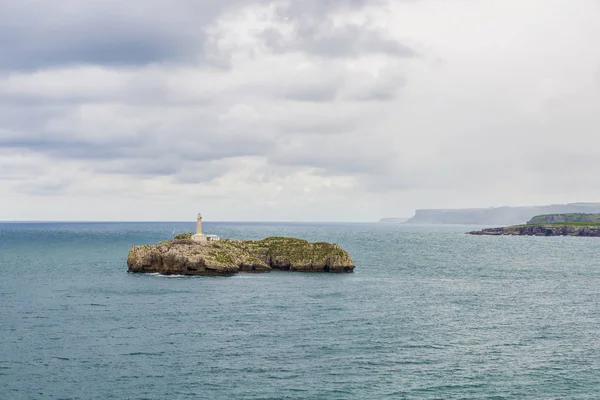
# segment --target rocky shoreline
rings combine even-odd
[[[127,259],[128,273],[157,273],[167,275],[186,275],[227,276],[242,272],[262,273],[277,270],[311,272],[348,273],[355,269],[354,263],[346,251],[337,245],[323,242],[313,243],[294,238],[272,237],[261,240],[232,240],[228,239],[210,243],[201,243],[188,239],[175,239],[161,242],[154,245],[132,246]]]
[[[511,235],[534,236],[568,236],[591,237],[600,237],[600,226],[596,225],[568,225],[559,224],[555,225],[520,225],[505,227],[489,228],[478,231],[467,232],[467,234],[476,235]]]

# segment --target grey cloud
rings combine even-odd
[[[394,100],[405,86],[407,82],[401,70],[393,67],[389,67],[382,70],[376,78],[371,78],[356,82],[357,87],[346,96],[350,100],[366,102],[373,101],[384,102]]]
[[[196,54],[203,39],[197,28],[187,29],[189,21],[177,12],[201,9],[183,0],[175,3],[174,11],[164,9],[153,17],[143,12],[136,16],[130,10],[76,9],[77,19],[57,12],[40,19],[40,25],[27,32],[16,25],[0,29],[0,39],[9,38],[16,44],[0,55],[0,68],[36,69],[81,63],[104,65],[127,65],[131,67],[110,69],[121,78],[108,77],[109,89],[103,90],[102,85],[90,86],[81,91],[66,84],[64,92],[53,79],[68,80],[70,76],[48,74],[39,79],[40,89],[0,94],[0,102],[10,107],[0,110],[0,148],[12,150],[28,150],[60,162],[83,162],[96,173],[151,177],[170,176],[178,183],[196,183],[214,179],[235,167],[222,164],[215,168],[213,162],[242,157],[267,157],[273,168],[289,166],[318,167],[322,174],[374,172],[378,169],[371,156],[349,151],[333,154],[319,147],[321,140],[313,141],[310,135],[352,135],[362,113],[360,109],[328,108],[338,100],[370,101],[392,99],[396,76],[386,73],[379,79],[349,75],[340,70],[323,71],[334,64],[320,65],[298,82],[257,83],[250,92],[245,84],[228,92],[215,92],[211,100],[188,108],[173,100],[174,93],[167,90],[168,66],[156,75],[133,66],[157,62],[187,62]],[[341,7],[361,7],[365,2],[349,1],[337,3],[308,3],[301,9],[293,1],[287,13],[298,12],[304,39],[294,44],[301,51],[322,56],[330,44],[334,55],[327,62],[334,62],[343,52],[348,56],[385,44],[377,33],[351,28],[329,31],[332,27],[318,20]],[[241,94],[245,97],[264,96],[263,101],[272,104],[280,99],[290,101],[283,115],[264,113],[256,124],[245,121],[224,122],[219,119]],[[226,2],[217,7],[213,3],[210,13],[197,21],[200,28],[233,2]],[[67,184],[41,182],[38,193],[68,190]],[[278,146],[288,138],[297,143],[300,149],[283,151]],[[123,106],[107,110],[88,109],[105,104],[119,104]],[[294,102],[318,103],[318,107],[305,109]],[[383,46],[381,51],[405,56],[391,48]],[[323,35],[324,47],[320,47],[318,35]],[[96,14],[93,24],[84,22]],[[347,92],[349,82],[356,86]],[[105,140],[103,129],[110,129]],[[8,10],[3,2],[0,12]],[[162,16],[169,22],[161,25]],[[91,75],[81,74],[79,80]],[[131,114],[127,107],[136,108]]]
[[[355,100],[362,101],[389,101],[393,100],[396,96],[396,92],[395,91],[379,87],[381,88],[377,88],[371,92],[367,93],[361,94],[355,97]]]
[[[384,37],[376,31],[367,28],[356,26],[335,27],[330,22],[317,24],[311,23],[306,23],[302,25],[299,31],[300,41],[295,45],[301,50],[328,57],[344,57],[349,55],[383,53],[401,57],[412,57],[416,55],[415,51],[409,47],[398,42]]]
[[[320,168],[323,175],[334,175],[345,174],[354,175],[358,174],[371,175],[385,174],[393,164],[395,154],[385,149],[385,144],[371,140],[368,134],[361,127],[333,135],[323,135],[315,134],[302,136],[303,146],[290,146],[283,142],[278,145],[273,152],[268,153],[269,161],[274,165],[314,167]]]
[[[29,182],[26,184],[17,185],[19,192],[27,194],[33,196],[50,196],[59,193],[68,191],[70,184],[69,182]]]
[[[20,0],[4,0],[0,5],[0,39],[3,44],[3,50],[0,54],[0,69],[36,69],[70,64],[141,65],[152,63],[192,62],[202,55],[203,27],[227,7],[235,3],[230,0],[215,2],[199,2],[188,0],[176,0],[169,2],[154,0],[132,0],[125,2],[110,1],[84,2],[73,0],[27,2]]]
[[[72,193],[82,194],[85,203],[116,202],[123,209],[121,217],[138,211],[141,199],[148,210],[140,218],[155,213],[163,218],[186,218],[187,209],[205,197],[225,195],[210,205],[229,218],[237,209],[254,208],[267,218],[274,208],[282,209],[281,219],[309,215],[368,218],[379,212],[397,213],[437,203],[441,206],[511,201],[540,201],[544,195],[581,197],[583,192],[598,196],[594,184],[597,153],[599,58],[589,34],[599,32],[590,8],[555,5],[557,13],[537,13],[538,7],[520,8],[517,0],[495,8],[497,18],[489,19],[489,5],[446,1],[416,2],[407,7],[393,0],[389,17],[365,8],[358,26],[344,13],[361,14],[361,7],[382,6],[384,2],[331,0],[278,1],[274,20],[266,7],[235,8],[250,4],[276,4],[271,0],[239,1],[159,1],[3,0],[0,4],[0,163],[4,219],[42,209],[50,218]],[[229,69],[206,66],[211,50],[230,62]],[[50,207],[50,199],[34,196],[56,193],[65,195]],[[175,203],[177,208],[151,202],[153,196]],[[83,63],[93,64],[84,68],[64,66]],[[410,42],[392,40],[409,34]],[[387,202],[391,208],[382,211],[378,206]],[[417,43],[419,54],[406,43]],[[72,210],[58,211],[66,219]],[[566,18],[556,30],[563,10]],[[133,193],[135,203],[123,200]],[[519,19],[510,13],[519,7]],[[351,196],[358,201],[338,202]],[[435,56],[445,63],[433,65]],[[268,27],[282,27],[282,33]]]
[[[72,64],[98,64],[111,66],[128,65],[141,65],[179,59],[185,57],[180,51],[165,39],[150,37],[143,32],[137,32],[124,37],[117,35],[92,35],[88,33],[84,33],[83,37],[77,35],[65,37],[57,34],[52,40],[55,44],[45,45],[47,38],[42,37],[22,38],[12,33],[0,33],[0,41],[12,43],[4,47],[0,57],[0,67],[7,69],[33,69]]]
[[[209,182],[225,174],[238,168],[238,164],[230,159],[222,159],[209,162],[189,162],[184,164],[173,178],[176,183],[187,184],[193,184]]]
[[[293,1],[289,3],[288,8],[290,14],[302,16],[312,15],[310,16],[321,15],[337,10],[347,8],[361,8],[367,5],[375,5],[377,6],[385,4],[385,0],[304,0],[300,1]]]
[[[365,73],[353,72],[339,66],[335,63],[336,68],[331,68],[326,71],[314,70],[309,73],[291,73],[287,81],[276,84],[271,90],[276,96],[289,100],[310,102],[355,101],[359,102],[380,101],[390,101],[397,97],[401,90],[407,83],[401,66],[394,62],[389,66],[380,70],[376,76]]]
[[[360,147],[362,155],[350,150],[355,144],[350,135],[357,123],[356,117],[344,116],[344,108],[324,117],[317,107],[286,115],[281,119],[271,119],[254,123],[217,121],[218,109],[212,109],[185,115],[177,113],[176,107],[162,115],[165,124],[145,130],[144,134],[120,135],[100,141],[98,135],[82,135],[94,121],[82,126],[65,127],[63,131],[48,131],[45,127],[48,120],[55,115],[38,114],[36,108],[29,109],[29,118],[36,121],[37,128],[31,131],[23,130],[6,131],[0,134],[0,148],[31,151],[59,161],[74,161],[86,163],[97,173],[137,176],[172,176],[177,183],[196,183],[214,179],[235,168],[236,164],[220,164],[217,168],[212,163],[240,157],[263,157],[267,155],[272,167],[295,165],[322,168],[324,174],[346,172],[373,171],[374,165],[381,165],[381,154],[377,155],[378,163],[373,165],[371,155],[365,156],[365,146]],[[135,117],[149,118],[156,110],[149,108]],[[333,139],[324,139],[328,135],[333,135]],[[291,147],[285,147],[290,143],[297,143]],[[342,142],[340,147],[335,141]]]
[[[87,142],[70,138],[62,140],[51,138],[37,138],[26,137],[22,138],[6,138],[0,139],[0,147],[8,149],[25,149],[37,152],[45,155],[52,156],[63,159],[81,159],[90,160],[113,159],[127,156],[129,152],[135,152],[135,147],[131,146],[127,147],[122,144],[116,145],[114,143],[102,145]]]
[[[0,70],[28,70],[77,64],[91,64],[113,66],[135,66],[159,63],[171,64],[176,63],[219,62],[224,65],[225,60],[215,59],[205,52],[206,38],[204,29],[220,14],[232,7],[253,4],[268,4],[273,0],[233,0],[207,1],[175,0],[168,2],[157,0],[132,0],[125,2],[110,1],[100,2],[84,2],[73,0],[27,2],[20,0],[6,0],[0,3],[0,40],[3,44],[3,49],[0,53]],[[265,35],[267,42],[280,51],[293,49],[310,52],[324,56],[342,56],[350,53],[365,52],[383,52],[400,56],[411,56],[415,53],[404,45],[383,37],[378,32],[352,27],[334,29],[327,17],[331,12],[341,8],[362,7],[368,4],[380,4],[373,1],[309,1],[291,1],[287,7],[282,8],[284,15],[298,24],[300,36],[295,43],[278,43],[278,34],[272,31]]]
[[[125,163],[123,169],[118,171],[113,168],[112,172],[131,173],[147,173],[153,170],[162,176],[165,172],[172,174],[177,172],[177,167],[186,161],[208,161],[226,158],[259,154],[265,148],[256,141],[229,141],[225,140],[211,141],[207,135],[197,141],[180,139],[166,146],[159,141],[145,138],[130,139],[126,142],[122,140],[101,144],[70,137],[62,139],[54,138],[16,138],[0,139],[0,147],[7,149],[25,149],[62,159],[72,159],[89,161],[118,160],[129,160],[137,158],[141,160],[153,160],[160,159],[164,162],[169,161],[169,152],[177,153],[177,158],[169,168],[160,167],[156,168],[151,166],[153,162]],[[161,137],[168,136],[168,133],[161,133]],[[140,166],[140,170],[128,168]]]
[[[196,108],[179,110],[177,106],[165,106],[167,110],[157,116],[155,107],[138,107],[133,115],[113,116],[118,123],[120,118],[143,119],[149,122],[146,127],[128,127],[122,133],[111,131],[108,138],[102,139],[102,130],[98,130],[94,125],[103,121],[90,120],[80,125],[69,126],[70,117],[66,117],[65,122],[60,124],[60,130],[48,127],[57,116],[52,113],[45,113],[43,108],[30,107],[26,118],[22,115],[17,120],[33,120],[32,125],[20,126],[16,123],[11,130],[6,129],[0,130],[0,148],[18,150],[27,150],[60,160],[76,160],[90,163],[98,173],[120,173],[134,175],[176,175],[190,163],[199,162],[207,162],[235,157],[251,156],[260,154],[274,144],[267,135],[259,134],[265,127],[253,126],[253,135],[247,135],[240,125],[230,126],[217,121],[218,110],[214,109],[204,110]],[[0,113],[0,126],[10,125],[11,113]],[[74,109],[62,109],[63,113],[69,115],[78,111]],[[162,124],[153,124],[152,120],[162,120]],[[115,109],[116,114],[123,113],[123,110]]]
[[[137,176],[150,177],[176,175],[180,170],[183,163],[182,160],[175,159],[167,157],[155,158],[146,157],[143,153],[137,157],[131,156],[120,158],[110,158],[101,163],[96,164],[96,171],[108,174],[129,174]]]
[[[325,57],[345,57],[353,55],[380,53],[402,58],[408,58],[418,56],[417,52],[409,46],[387,37],[380,31],[372,27],[360,25],[354,25],[336,26],[327,13],[320,13],[308,14],[304,13],[296,14],[297,8],[281,8],[281,17],[294,23],[296,28],[296,34],[291,38],[274,29],[268,29],[261,35],[268,46],[275,51],[280,52],[301,51]],[[350,2],[356,6],[365,4],[363,2]]]
[[[26,102],[12,102],[7,98],[3,98],[0,94],[0,141],[9,138],[15,139],[24,138],[39,137],[44,122],[69,110],[69,108],[50,104],[44,101]]]
[[[342,117],[338,118],[325,118],[316,115],[312,116],[308,115],[303,116],[299,115],[296,117],[286,121],[277,121],[273,127],[289,134],[308,134],[333,135],[351,131],[356,122],[354,117],[349,116],[345,118]]]
[[[316,143],[306,138],[312,135],[327,135],[354,134],[358,123],[368,108],[360,105],[341,105],[334,107],[328,103],[298,104],[293,101],[315,101],[315,92],[334,97],[344,85],[344,79],[363,81],[354,77],[339,79],[340,73],[335,72],[309,85],[303,84],[283,86],[292,101],[279,111],[267,94],[265,100],[270,106],[263,109],[257,104],[261,117],[256,121],[230,119],[221,120],[241,89],[247,91],[248,87],[237,88],[233,93],[224,92],[215,97],[215,104],[208,103],[191,107],[163,100],[161,105],[147,105],[140,96],[130,96],[139,90],[135,85],[123,89],[124,101],[133,101],[133,104],[91,103],[77,102],[48,106],[48,102],[14,104],[9,108],[0,110],[0,125],[6,129],[0,136],[0,148],[27,149],[58,159],[86,161],[92,164],[94,170],[100,173],[120,173],[134,175],[158,176],[171,175],[183,182],[192,182],[215,176],[202,172],[181,174],[194,162],[208,162],[230,158],[260,156],[280,153],[279,146],[289,138],[302,147],[291,154],[271,157],[274,165],[320,166],[326,175],[328,170],[349,172],[371,169],[371,161],[359,154],[352,154],[353,160],[319,154],[319,139]],[[359,94],[374,88],[376,94],[379,86],[391,88],[394,75],[384,71],[381,78],[359,87]],[[248,93],[266,92],[262,87],[254,87],[246,94],[252,104],[253,96]],[[106,98],[111,99],[114,94],[108,93]],[[310,82],[312,78],[308,76],[304,82]],[[297,97],[294,90],[301,90]],[[140,78],[143,83],[149,79]]]
[[[284,98],[291,100],[314,102],[326,102],[335,100],[338,94],[339,88],[339,83],[335,82],[327,82],[325,83],[320,83],[309,85],[290,85],[282,84],[278,91],[280,91],[280,95]]]

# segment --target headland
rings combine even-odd
[[[466,209],[426,209],[416,210],[415,215],[406,222],[410,224],[464,224],[498,226],[522,224],[537,215],[553,215],[571,213],[580,213],[584,214],[595,213],[600,213],[600,203],[570,203],[566,204],[556,204],[540,206],[512,207],[505,206],[501,207],[478,208]]]
[[[466,232],[472,235],[511,235],[534,236],[569,236],[592,237],[600,237],[600,214],[570,213],[564,214],[548,214],[535,216],[529,220],[526,224],[516,225],[504,227],[488,228],[477,231]]]

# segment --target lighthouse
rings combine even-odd
[[[201,213],[198,213],[197,219],[196,234],[201,235],[202,235],[202,217]]]
[[[198,213],[197,218],[196,230],[196,234],[192,235],[191,239],[196,242],[203,244],[207,244],[208,242],[219,241],[220,237],[216,235],[205,235],[202,230],[202,217],[201,213]]]

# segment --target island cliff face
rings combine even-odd
[[[167,275],[231,275],[241,272],[267,272],[274,270],[309,272],[329,272],[334,273],[353,272],[355,266],[347,252],[337,245],[323,242],[311,243],[304,240],[292,238],[272,237],[261,240],[223,240],[210,243],[199,243],[184,236],[179,236],[175,239],[162,242],[155,245],[135,246],[131,248],[127,259],[128,273],[157,273]]]

